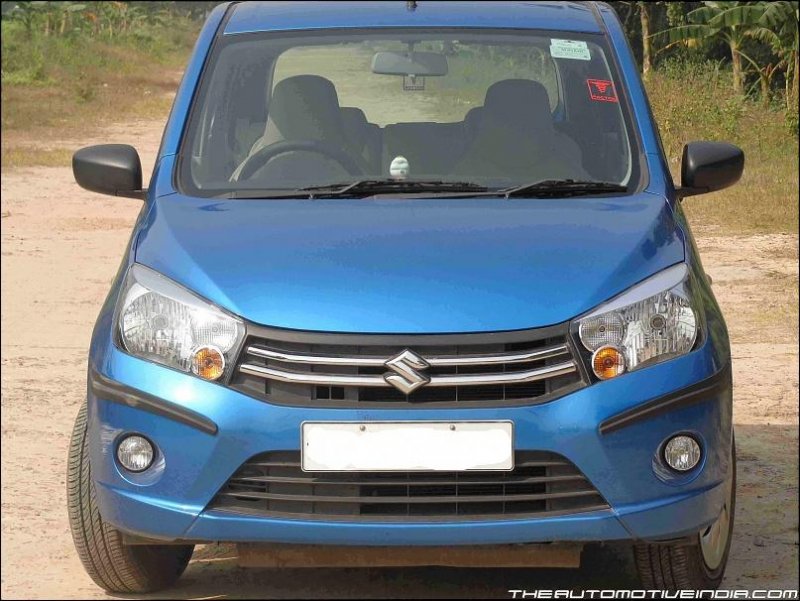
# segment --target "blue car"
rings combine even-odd
[[[86,401],[77,418],[68,459],[68,506],[75,546],[90,577],[108,592],[137,593],[169,587],[181,576],[197,543],[233,542],[246,566],[577,566],[585,543],[629,540],[646,589],[714,589],[722,580],[731,542],[735,497],[730,339],[681,206],[681,198],[725,188],[740,179],[744,163],[742,150],[721,142],[690,142],[684,148],[679,185],[674,184],[632,53],[614,10],[604,3],[420,2],[231,3],[219,5],[206,20],[176,96],[147,190],[136,149],[114,144],[82,148],[73,157],[74,178],[87,190],[143,200],[127,251],[93,330]]]

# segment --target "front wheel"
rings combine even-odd
[[[634,551],[637,570],[643,586],[647,589],[666,590],[716,590],[721,582],[728,559],[733,531],[736,490],[736,457],[735,442],[732,442],[731,463],[732,474],[728,481],[727,500],[717,520],[691,540],[673,544],[643,544],[635,546]]]
[[[95,490],[91,477],[87,436],[87,406],[84,402],[77,416],[72,435],[68,456],[67,495],[70,527],[76,549],[86,571],[95,583],[107,591],[117,593],[142,593],[156,591],[172,585],[185,570],[193,551],[193,545],[124,545],[121,532],[102,520],[96,503]]]

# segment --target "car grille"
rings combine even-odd
[[[509,472],[302,472],[299,451],[277,451],[256,456],[243,465],[216,495],[208,508],[258,516],[273,517],[357,520],[428,519],[477,519],[541,517],[607,509],[608,504],[574,464],[557,454],[537,451],[519,451],[515,453],[515,468]]]
[[[581,387],[583,382],[572,354],[565,328],[548,328],[523,332],[465,335],[409,336],[305,334],[300,340],[276,337],[277,331],[269,331],[262,335],[248,335],[230,382],[232,387],[251,396],[275,403],[299,406],[347,407],[412,405],[417,406],[516,404],[543,402]]]

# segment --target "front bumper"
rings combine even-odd
[[[695,533],[714,521],[724,502],[724,483],[730,475],[731,397],[729,360],[708,337],[700,348],[683,357],[585,388],[545,404],[524,407],[414,410],[301,408],[271,405],[226,388],[127,355],[110,344],[93,353],[88,397],[92,471],[102,518],[122,530],[144,537],[167,540],[276,542],[318,544],[385,545],[440,545],[676,538]],[[334,521],[255,517],[205,509],[213,497],[240,465],[253,456],[271,450],[299,450],[302,421],[513,420],[516,450],[550,451],[565,456],[582,471],[608,502],[610,509],[567,515],[513,520],[404,522]],[[657,449],[671,434],[690,431],[702,441],[705,452],[700,466],[686,476],[675,477],[658,468]],[[142,475],[123,473],[114,460],[114,448],[121,433],[141,432],[158,445],[163,459]]]

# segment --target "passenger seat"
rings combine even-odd
[[[554,127],[548,95],[543,85],[532,80],[510,79],[495,83],[487,91],[484,106],[465,118],[465,130],[468,126],[473,136],[464,155],[454,168],[454,173],[465,178],[478,176],[524,181],[541,179],[586,178],[580,147],[569,137],[557,131]]]
[[[483,106],[470,109],[465,116],[464,124],[467,139],[470,143],[478,131],[487,105],[496,112],[507,109],[511,110],[511,114],[520,118],[520,127],[524,129],[546,130],[550,133],[554,132],[559,141],[562,150],[568,153],[573,160],[582,161],[582,152],[579,145],[568,135],[556,130],[552,118],[552,112],[543,110],[542,101],[546,100],[548,110],[550,100],[546,90],[543,85],[536,81],[523,79],[509,79],[496,82],[488,88]],[[525,111],[521,104],[512,102],[514,97],[530,104],[530,110]]]

